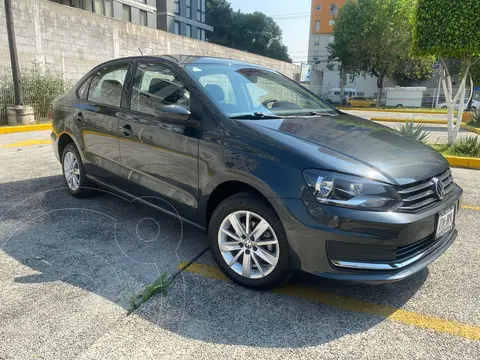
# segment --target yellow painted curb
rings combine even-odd
[[[23,132],[37,131],[46,130],[51,130],[52,128],[52,124],[48,123],[46,124],[35,124],[29,125],[7,126],[0,126],[0,134],[5,134]]]
[[[347,107],[337,107],[338,110],[349,110],[362,111],[383,112],[405,113],[436,114],[447,114],[447,112],[441,111],[426,111],[411,109],[413,110],[395,109],[387,109],[369,108]],[[454,114],[455,114],[459,113],[455,111]]]
[[[305,300],[312,301],[336,308],[353,312],[371,315],[391,320],[400,323],[425,329],[433,330],[437,332],[461,337],[472,340],[480,341],[480,327],[434,316],[427,315],[386,305],[369,302],[324,291],[296,284],[288,283],[285,285],[275,289],[272,292]],[[222,273],[218,267],[210,265],[197,263],[193,263],[184,270],[209,278],[229,282],[231,281]],[[180,266],[185,266],[185,262]]]
[[[453,156],[444,156],[451,166],[472,169],[480,169],[480,158],[459,157]]]
[[[446,125],[448,122],[445,120],[437,120],[417,119],[408,119],[388,118],[379,118],[373,117],[369,120],[373,121],[386,122],[393,122],[402,123],[411,122],[415,123],[432,124],[439,124]]]
[[[461,126],[462,128],[475,133],[480,134],[480,128],[478,128],[465,124],[461,124]]]

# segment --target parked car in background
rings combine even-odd
[[[477,111],[475,110],[480,109],[480,102],[476,100],[472,100],[471,109],[473,111]],[[438,104],[437,108],[446,109],[447,109],[447,103],[445,102],[443,102]],[[454,110],[459,110],[460,100],[458,100],[455,105],[454,108]],[[468,99],[465,99],[464,102],[465,110],[468,104]]]
[[[375,107],[377,102],[373,99],[368,97],[362,96],[354,96],[349,98],[348,97],[346,104],[349,107]]]
[[[344,88],[344,97],[342,100],[340,95],[341,93],[340,88],[333,88],[329,90],[327,97],[327,101],[332,104],[339,104],[344,105],[346,104],[346,100],[351,97],[357,95],[357,89],[353,88]]]
[[[456,239],[455,219],[463,190],[454,182],[448,163],[441,154],[420,142],[412,140],[379,124],[340,112],[294,81],[267,68],[235,60],[205,57],[168,55],[121,58],[98,65],[87,74],[67,93],[54,101],[51,139],[54,152],[61,164],[65,181],[71,195],[82,198],[92,192],[92,183],[167,213],[205,230],[208,234],[211,254],[222,271],[233,280],[247,287],[262,289],[274,287],[286,281],[295,269],[329,278],[376,283],[401,280],[423,269],[442,254]]]

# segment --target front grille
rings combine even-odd
[[[397,210],[404,212],[419,212],[436,202],[440,200],[435,190],[433,181],[430,178],[429,180],[412,184],[399,188],[398,191],[403,200],[403,205]],[[449,196],[454,187],[453,177],[449,168],[448,170],[437,176],[438,179],[443,182],[445,193],[445,199]]]
[[[402,246],[390,245],[380,245],[354,244],[331,241],[327,242],[327,249],[330,259],[335,260],[341,260],[352,261],[386,263],[402,262],[426,250],[435,243],[434,233],[428,236],[411,244]]]

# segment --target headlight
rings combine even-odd
[[[319,203],[344,207],[376,211],[391,211],[399,207],[402,203],[402,199],[395,189],[391,186],[386,184],[350,175],[339,173],[320,170],[309,169],[302,171],[307,184],[315,198]]]

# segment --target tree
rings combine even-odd
[[[208,41],[216,44],[233,48],[284,61],[292,62],[288,55],[288,49],[282,42],[282,32],[280,28],[273,19],[260,12],[248,13],[234,12],[227,0],[207,0],[206,7],[206,11],[210,24],[214,27],[214,31],[210,33],[207,38]]]
[[[419,55],[432,55],[438,57],[442,64],[441,78],[448,109],[448,142],[451,146],[455,141],[459,130],[463,114],[467,80],[470,82],[470,94],[473,94],[473,83],[470,72],[473,57],[480,54],[480,19],[478,15],[480,11],[480,1],[476,0],[418,0],[414,20],[413,45],[414,52]],[[460,81],[459,88],[454,96],[453,91],[451,70],[448,65],[448,59],[461,59]],[[453,121],[454,105],[460,99],[458,114],[455,125]]]
[[[329,62],[331,67],[334,62],[340,63],[339,68],[353,77],[364,75],[370,75],[377,78],[378,97],[376,101],[378,105],[384,85],[385,77],[393,76],[410,81],[428,79],[433,72],[434,57],[412,57],[410,53],[412,37],[412,29],[411,22],[415,0],[365,0],[359,1],[349,0],[340,10],[335,21],[334,34],[334,40],[329,46]]]

